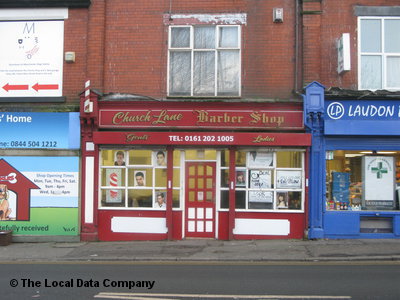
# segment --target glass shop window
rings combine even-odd
[[[182,159],[184,154],[183,151],[178,150],[174,150],[173,153],[173,180],[172,184],[173,188],[173,208],[180,208],[181,198],[181,185],[183,185],[181,181],[182,177],[181,176]]]
[[[326,210],[354,211],[365,210],[399,210],[400,179],[400,151],[378,151],[362,150],[358,151],[338,150],[326,152]]]
[[[100,207],[140,208],[157,209],[165,209],[167,201],[167,154],[166,150],[160,149],[156,150],[152,149],[133,149],[129,150],[123,149],[110,150],[106,149],[101,151],[100,156],[100,175],[101,179],[100,188]],[[180,175],[180,166],[179,151],[174,151],[174,161],[173,200],[173,207],[180,207],[180,180],[178,179]]]
[[[212,149],[198,149],[194,150],[186,150],[185,153],[186,160],[216,160],[217,156],[217,151]]]
[[[292,210],[303,210],[304,181],[304,156],[303,151],[287,150],[277,150],[273,151],[264,151],[260,150],[248,151],[237,151],[235,159],[235,176],[236,180],[235,189],[235,208],[247,210],[275,210],[279,211]],[[221,208],[229,208],[229,172],[228,163],[221,162]]]

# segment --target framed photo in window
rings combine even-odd
[[[239,187],[245,187],[246,185],[246,171],[236,171],[236,186]]]
[[[135,171],[134,176],[135,177],[134,186],[138,187],[142,186],[146,186],[146,171],[142,170],[140,171]]]
[[[119,150],[115,152],[114,157],[114,166],[124,166],[126,165],[125,158],[125,152],[120,150]]]
[[[159,151],[155,151],[153,152],[155,165],[158,167],[166,167],[167,165],[167,159],[166,152],[161,150]]]
[[[277,200],[276,207],[279,209],[287,209],[288,207],[288,193],[286,192],[278,192],[276,198],[277,196]]]
[[[166,207],[166,192],[164,191],[156,191],[155,195],[155,199],[154,204],[155,208],[160,209],[165,209]]]

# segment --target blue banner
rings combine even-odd
[[[346,100],[342,101],[325,101],[325,134],[332,135],[344,134],[345,135],[400,135],[399,127],[400,125],[400,101],[352,100]]]
[[[79,113],[75,112],[65,113],[51,113],[29,112],[0,112],[0,148],[40,149],[80,149],[80,130]]]

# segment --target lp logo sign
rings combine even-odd
[[[338,119],[342,118],[345,112],[344,106],[340,103],[336,102],[334,102],[330,104],[329,105],[327,108],[327,112],[328,116],[332,119]]]

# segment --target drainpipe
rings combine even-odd
[[[294,93],[297,93],[298,91],[299,70],[298,63],[299,65],[299,1],[301,0],[295,0],[295,58],[294,85]]]

